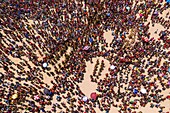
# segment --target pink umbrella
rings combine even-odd
[[[89,50],[90,48],[90,46],[86,46],[82,49],[85,50]]]
[[[170,87],[170,81],[169,79],[168,84]]]
[[[146,36],[144,39],[145,42],[149,42],[149,40]]]
[[[144,14],[139,14],[140,17],[144,16],[142,15]]]
[[[41,98],[37,95],[35,95],[34,98],[34,100],[39,100]]]
[[[90,97],[94,100],[98,99],[97,98],[97,96],[96,92],[92,92],[94,93],[91,93]]]

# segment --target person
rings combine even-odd
[[[115,3],[114,1],[100,1],[96,2],[92,1],[86,1],[85,8],[82,1],[67,0],[65,1],[52,1],[50,2],[45,0],[43,1],[4,1],[1,5],[1,12],[4,17],[0,19],[1,28],[0,35],[0,50],[1,54],[0,59],[1,66],[4,74],[2,83],[5,91],[9,91],[8,87],[12,87],[12,85],[8,85],[3,81],[13,82],[13,80],[26,83],[19,85],[28,89],[24,94],[24,89],[20,90],[20,87],[15,84],[15,90],[20,92],[19,101],[13,101],[14,104],[22,104],[19,102],[24,102],[24,96],[33,97],[34,93],[38,94],[41,98],[37,102],[41,105],[41,107],[28,105],[24,106],[30,111],[34,111],[34,107],[36,107],[39,111],[48,112],[43,106],[48,105],[50,101],[54,104],[52,100],[50,100],[56,93],[60,98],[66,93],[67,98],[61,98],[60,100],[69,99],[74,96],[83,97],[84,94],[78,84],[84,79],[86,67],[86,61],[90,60],[93,64],[93,58],[100,57],[109,58],[111,63],[115,62],[116,69],[107,71],[111,72],[102,80],[99,76],[104,68],[106,68],[103,60],[98,73],[97,72],[97,66],[95,67],[93,75],[91,75],[91,81],[96,83],[98,85],[97,89],[100,94],[97,103],[100,107],[100,109],[109,112],[110,105],[118,106],[125,111],[137,112],[130,108],[130,99],[134,96],[138,96],[140,97],[139,101],[142,107],[146,105],[148,99],[154,102],[160,102],[164,100],[163,98],[158,98],[163,90],[167,90],[163,81],[169,79],[165,76],[161,77],[160,73],[166,73],[166,65],[161,65],[161,54],[167,61],[169,52],[157,51],[158,50],[168,49],[169,45],[168,35],[168,31],[162,31],[160,34],[160,38],[163,42],[163,44],[158,44],[150,37],[149,28],[150,24],[145,25],[144,22],[148,17],[151,14],[151,24],[159,23],[167,29],[170,25],[166,24],[170,21],[166,21],[162,18],[159,18],[159,14],[158,9],[162,12],[168,8],[168,4],[160,5],[160,3],[151,1],[143,3],[131,1],[120,1]],[[92,106],[92,102],[95,106],[96,101],[90,101],[84,104],[81,100],[77,99],[80,104],[77,108],[70,110],[76,112],[95,112]],[[52,83],[52,88],[50,97],[46,98],[40,90],[43,88],[50,87],[44,79],[44,76],[54,77],[54,81]],[[137,87],[139,91],[142,84],[148,91],[152,91],[152,94],[157,93],[147,99],[145,95],[138,94],[134,95],[132,90]],[[115,32],[112,34],[114,38],[110,44],[103,38],[104,30],[106,31],[110,30]],[[162,87],[161,91],[157,85],[150,82],[154,74],[158,75],[158,77],[153,79],[160,82]],[[124,84],[128,84],[127,92],[117,92],[113,89],[118,86],[118,89],[124,88]],[[39,68],[43,62],[48,62],[51,67],[46,70]],[[125,45],[127,37],[133,38],[133,41],[128,42],[131,50],[125,49]],[[66,103],[60,103],[56,105],[59,109],[64,107],[68,111],[69,111]],[[112,102],[113,98],[123,103],[127,103],[126,107],[122,104],[119,105]],[[151,62],[153,57],[159,57],[155,62],[153,67],[151,63],[146,63],[146,61]],[[140,9],[143,9],[141,18],[137,18],[136,15]],[[87,51],[83,51],[83,46],[90,45],[91,49]],[[161,72],[157,74],[154,68],[158,69],[160,66],[161,68]],[[68,46],[73,48],[70,54],[67,52]],[[77,104],[69,101],[72,109]],[[11,57],[21,61],[16,64]],[[68,57],[63,61],[59,62],[63,56]],[[149,75],[140,77],[145,71]],[[153,14],[148,9],[156,9]],[[132,33],[130,33],[129,29],[137,29]],[[92,37],[93,43],[89,42],[89,37]],[[126,68],[133,64],[133,69]],[[6,94],[2,94],[2,99],[5,99]],[[52,72],[51,68],[55,68],[53,74],[48,71]],[[98,49],[100,44],[102,45],[102,50]],[[108,46],[111,45],[112,50],[108,50]],[[123,73],[127,74],[127,78],[124,78]],[[85,105],[85,110],[79,109]],[[31,84],[27,86],[26,82],[31,82]],[[34,101],[32,97],[28,100]],[[131,36],[126,36],[129,32]],[[128,11],[125,9],[129,6]],[[133,77],[130,81],[129,77]],[[155,87],[153,91],[151,87]],[[15,91],[11,90],[12,94]],[[12,110],[14,107],[8,109]],[[131,7],[135,4],[135,7]],[[34,21],[32,23],[28,21]],[[148,58],[144,61],[147,56]],[[5,107],[3,108],[7,111]]]

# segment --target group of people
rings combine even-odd
[[[148,103],[152,107],[159,107],[159,112],[163,112],[164,108],[160,103],[170,98],[168,95],[162,95],[162,92],[170,88],[170,59],[168,50],[170,46],[169,37],[169,20],[164,20],[158,16],[165,10],[169,10],[170,6],[168,3],[158,2],[155,0],[147,0],[144,2],[129,0],[118,0],[117,2],[109,0],[50,0],[6,0],[0,3],[0,101],[0,111],[10,113],[23,111],[26,113],[42,111],[48,113],[56,112],[63,113],[95,113],[95,107],[108,113],[112,107],[119,109],[119,112],[129,113],[135,113],[139,106],[145,107]],[[90,76],[92,82],[97,84],[96,94],[97,92],[97,98],[85,98],[86,96],[79,85],[84,79],[84,76]],[[106,66],[103,60],[101,64],[97,61],[92,75],[86,75],[86,62],[89,61],[94,64],[93,59],[98,57],[102,57],[109,61],[111,66],[106,74],[102,75],[101,73]],[[153,27],[156,23],[160,24],[165,27],[165,30],[160,32],[158,37],[152,37],[149,30],[151,23]],[[112,30],[112,37],[104,37],[104,33],[109,30]],[[51,77],[52,81],[45,80],[45,76]],[[106,38],[111,39],[112,43],[107,43]],[[149,15],[151,15],[150,23],[148,21]],[[169,13],[165,16],[170,19]],[[130,100],[135,97],[139,97],[138,99]],[[102,80],[100,76],[106,76]],[[97,72],[99,67],[99,74]]]

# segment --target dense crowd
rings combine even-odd
[[[102,1],[98,0],[48,0],[5,0],[0,2],[0,71],[0,104],[0,111],[8,113],[23,111],[27,113],[40,111],[50,113],[54,112],[67,113],[95,113],[96,106],[102,111],[108,113],[111,107],[117,107],[119,112],[130,113],[135,113],[139,106],[145,107],[148,103],[152,107],[159,107],[159,112],[163,112],[164,108],[160,103],[170,98],[168,95],[162,95],[162,92],[170,88],[170,60],[169,53],[170,41],[169,37],[170,17],[168,12],[166,16],[167,20],[159,16],[164,10],[169,10],[170,5],[160,0],[157,3],[156,0],[147,0],[144,2],[129,0],[118,0],[117,2],[110,0],[106,0]],[[89,98],[85,100],[85,96],[78,84],[84,80],[84,76],[90,76],[92,82],[97,84],[96,94],[97,98],[93,99]],[[101,64],[97,61],[92,75],[85,75],[86,69],[86,61],[93,63],[93,58],[102,57],[109,61],[111,66],[105,75],[100,75],[106,65],[103,60]],[[160,37],[152,37],[149,31],[150,26],[157,26],[154,24],[160,24],[166,29],[160,33],[154,32]],[[109,30],[112,30],[112,37],[105,37],[108,38],[113,38],[111,43],[108,44],[103,34]],[[52,84],[46,84],[45,75],[54,78],[49,82]],[[134,100],[131,99],[137,97],[139,98]],[[105,76],[103,80],[100,76]],[[61,61],[62,57],[66,58]],[[100,71],[97,73],[98,67]],[[145,90],[142,93],[141,89]]]

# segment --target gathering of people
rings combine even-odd
[[[0,2],[0,112],[5,113],[37,113],[41,112],[50,113],[97,113],[95,109],[98,108],[102,112],[108,113],[113,106],[119,113],[142,113],[142,111],[137,111],[140,107],[144,107],[149,104],[151,108],[157,108],[159,113],[169,113],[170,111],[164,111],[165,107],[160,103],[168,100],[170,104],[170,100],[170,30],[170,12],[166,13],[165,17],[160,16],[163,12],[170,9],[170,3],[159,0],[82,0],[4,0]],[[91,82],[98,84],[95,92],[93,91],[90,98],[87,97],[79,85],[84,80],[84,76],[90,76]],[[153,32],[159,36],[154,38],[149,31],[150,27],[155,27],[158,24],[162,25],[164,30]],[[87,61],[95,64],[94,69],[91,66],[92,75],[86,74],[86,69],[89,68],[86,64]],[[107,67],[104,60],[93,62],[97,58],[103,58],[109,62],[111,66]],[[110,31],[113,37],[104,37],[104,33]],[[108,68],[106,73],[103,76],[102,72],[104,68]],[[167,90],[169,94],[163,95]],[[109,39],[111,43],[106,42]]]

